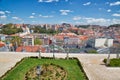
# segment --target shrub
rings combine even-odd
[[[112,58],[114,59],[110,59],[110,64],[107,66],[114,67],[120,67],[120,59]],[[107,59],[104,59],[103,62],[106,63]]]
[[[88,53],[97,53],[97,51],[95,50],[89,50]]]
[[[116,67],[120,67],[120,59],[119,59],[114,58],[110,60],[110,62],[109,66]]]

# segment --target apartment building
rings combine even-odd
[[[29,46],[30,45],[34,46],[34,37],[31,35],[27,35],[22,37],[22,42],[24,46]]]

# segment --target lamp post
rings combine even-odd
[[[39,64],[36,68],[36,72],[38,79],[39,80],[40,80],[40,79],[41,67]]]
[[[107,58],[106,65],[109,65],[110,61],[110,55],[111,51],[110,50],[113,45],[113,39],[109,39],[107,38],[105,46],[107,47],[108,51],[108,57]]]
[[[39,59],[41,59],[41,50],[39,48]]]
[[[53,43],[53,60],[55,58],[55,54],[54,52],[55,50],[54,49],[55,45],[54,47],[55,43],[55,42],[54,38],[52,39]]]
[[[116,58],[119,59],[120,57],[119,56],[120,48],[117,48],[116,52],[117,54],[116,53]]]
[[[107,38],[105,43],[104,44],[105,48],[106,46],[108,50],[108,55],[106,63],[106,65],[109,65],[110,61],[110,47],[111,47],[113,46],[109,44],[110,41],[109,36],[110,38],[109,33],[109,31],[107,31],[106,30],[105,35]]]
[[[69,58],[69,44],[68,46],[69,40],[68,42],[69,37],[65,37],[65,46],[67,54],[66,57],[67,61]]]
[[[108,55],[106,63],[106,65],[109,65],[110,61],[110,51],[108,47]]]
[[[67,54],[66,57],[68,61],[69,58],[69,47],[67,47]]]

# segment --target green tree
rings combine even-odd
[[[37,45],[42,45],[42,41],[39,39],[37,37],[34,41],[34,44]]]
[[[58,31],[57,31],[50,29],[46,30],[45,28],[41,28],[40,26],[36,26],[35,28],[31,28],[31,30],[32,30],[36,33],[41,33],[52,34],[56,34],[60,32]]]
[[[21,32],[23,32],[22,29],[23,28],[16,28],[13,24],[9,23],[9,24],[4,25],[1,29],[0,33],[9,35]]]
[[[11,42],[14,46],[20,46],[22,42],[22,38],[18,36],[13,36]]]
[[[120,27],[120,24],[114,24],[109,26],[107,27]]]
[[[13,24],[11,23],[4,25],[3,28],[12,28],[13,26]]]

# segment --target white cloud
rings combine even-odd
[[[29,18],[36,18],[33,16],[29,16]]]
[[[74,16],[73,19],[74,20],[80,20],[82,18],[78,16]]]
[[[113,24],[120,24],[120,19],[112,19],[111,22]]]
[[[43,0],[38,0],[38,2],[43,2]]]
[[[115,1],[117,2],[110,3],[110,6],[116,6],[120,5],[120,1]]]
[[[107,4],[109,4],[109,2],[104,3]]]
[[[39,17],[42,17],[41,13],[40,15],[39,13]]]
[[[103,8],[99,8],[97,9],[101,11],[102,9]]]
[[[67,2],[68,2],[68,0],[64,0]]]
[[[61,13],[61,15],[68,15],[69,12],[74,12],[70,10],[59,10]]]
[[[108,26],[112,24],[120,24],[120,19],[109,19],[103,18],[99,18],[85,17],[81,17],[81,19],[80,20],[75,22],[77,24],[84,24],[84,25],[88,24],[93,25],[97,25]]]
[[[4,11],[0,11],[0,14],[5,14],[5,12]]]
[[[91,3],[91,2],[87,2],[87,3],[82,4],[85,6],[92,4]]]
[[[5,13],[12,13],[9,11],[0,11],[0,14],[5,15]]]
[[[111,9],[108,9],[107,12],[111,12]]]
[[[9,11],[4,11],[7,13],[12,13]]]
[[[88,25],[84,22],[80,21],[76,21],[75,24],[84,25]]]
[[[66,12],[62,12],[61,15],[68,15],[68,13]]]
[[[1,17],[0,15],[0,19],[4,19],[8,17],[6,15],[2,15]]]
[[[82,23],[78,21],[74,22],[77,24],[81,24]]]
[[[23,19],[20,23],[22,24],[26,22],[24,21]]]
[[[52,16],[41,16],[44,18],[50,18],[54,16]]]
[[[44,16],[40,14],[39,17],[46,18],[52,18],[54,16],[50,15],[46,15]]]
[[[82,23],[81,21],[80,23],[84,24],[97,25],[109,25],[110,23],[110,19],[100,18],[94,18],[88,17],[85,17],[81,18]]]
[[[68,23],[70,22],[64,21],[59,22],[62,23]]]
[[[115,14],[111,14],[113,15],[111,16],[120,17],[120,14],[114,13]]]
[[[18,17],[12,17],[12,19],[18,20],[22,20]]]
[[[97,24],[101,23],[104,23],[108,21],[109,21],[109,19],[107,20],[103,18],[83,18],[88,21],[86,22],[89,23],[99,23]]]
[[[54,2],[58,2],[60,0],[38,0],[38,2],[47,2],[45,3]]]
[[[34,23],[37,21],[32,21]]]
[[[35,15],[35,13],[32,13],[32,15]]]

